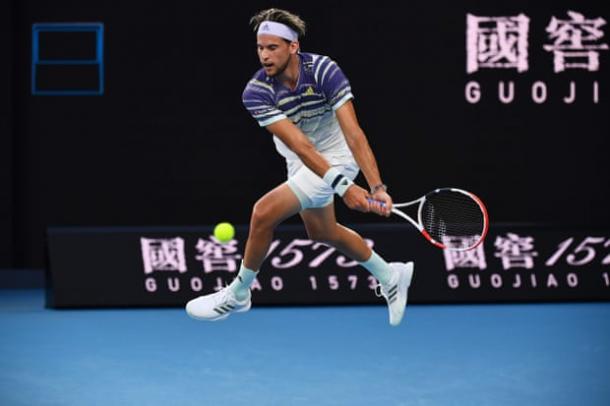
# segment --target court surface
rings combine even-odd
[[[0,290],[0,405],[394,405],[610,405],[610,303],[409,306],[402,326],[393,329],[388,324],[385,306],[253,308],[249,313],[235,315],[223,322],[209,323],[190,320],[182,309],[45,310],[42,289],[28,290]]]

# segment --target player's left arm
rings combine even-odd
[[[344,134],[348,145],[356,161],[364,175],[370,188],[383,184],[375,157],[364,132],[360,127],[352,101],[350,99],[335,111],[337,119]],[[384,202],[386,208],[383,214],[389,216],[392,205],[392,200],[388,193],[381,187],[373,194],[373,198]]]

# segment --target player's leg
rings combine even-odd
[[[388,263],[372,250],[367,245],[363,238],[354,231],[336,222],[334,205],[332,202],[328,205],[320,208],[312,208],[301,211],[300,215],[305,225],[309,237],[313,240],[323,242],[334,247],[352,259],[359,262],[376,277],[381,284],[390,284],[393,273]]]
[[[287,184],[285,183],[269,192],[256,202],[252,211],[248,238],[245,249],[245,254],[238,274],[229,287],[233,292],[238,300],[242,300],[250,296],[250,285],[254,280],[268,252],[276,226],[289,217],[301,211],[300,201]]]
[[[268,251],[275,227],[285,219],[299,212],[301,208],[299,200],[286,184],[282,184],[271,191],[257,201],[253,208],[250,225],[249,235],[246,245],[245,256],[237,276],[230,285],[213,294],[201,296],[188,302],[186,308],[187,313],[194,318],[204,320],[220,320],[228,317],[230,313],[248,311],[251,306],[250,286]]]
[[[301,209],[300,203],[298,199],[289,187],[284,183],[269,192],[256,202],[253,208],[250,224],[248,239],[246,245],[244,259],[244,263],[247,268],[258,270],[265,258],[272,240],[274,228],[287,218],[298,213]]]
[[[300,213],[310,238],[317,241],[323,242],[336,248],[346,255],[358,262],[377,278],[380,284],[381,295],[388,301],[390,321],[391,325],[398,325],[402,319],[406,304],[408,291],[413,273],[413,263],[393,263],[389,264],[381,257],[367,246],[363,238],[352,230],[337,223],[333,203],[320,208],[311,208],[304,210]]]
[[[354,231],[337,223],[335,215],[334,204],[332,202],[325,207],[305,209],[299,213],[303,221],[310,239],[325,243],[334,247],[352,259],[362,263],[371,257],[372,251],[361,236]]]

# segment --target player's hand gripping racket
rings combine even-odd
[[[428,193],[420,198],[409,202],[393,204],[392,213],[405,219],[418,229],[425,238],[434,245],[442,249],[461,251],[473,249],[483,241],[488,231],[489,225],[488,213],[484,204],[476,195],[464,190],[453,188],[440,188]],[[416,211],[417,221],[402,210],[412,206]],[[384,205],[383,203],[369,198],[370,203]]]

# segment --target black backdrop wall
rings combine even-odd
[[[0,6],[0,51],[4,55],[0,64],[0,268],[10,266],[12,259],[12,223],[11,219],[12,195],[12,141],[11,118],[11,91],[12,43],[12,28],[11,3],[3,2]]]
[[[302,50],[333,56],[352,81],[359,118],[377,156],[382,175],[396,199],[410,199],[438,186],[459,186],[476,192],[487,202],[493,221],[596,225],[610,223],[608,173],[609,122],[608,113],[610,59],[606,50],[599,50],[600,70],[570,69],[556,74],[553,69],[553,53],[542,48],[553,43],[545,30],[553,16],[567,20],[567,10],[575,10],[590,18],[610,18],[601,1],[552,1],[496,3],[472,1],[398,2],[296,1],[150,2],[26,0],[14,3],[16,19],[13,27],[16,67],[12,82],[16,95],[13,111],[14,174],[10,170],[10,149],[7,93],[1,92],[2,162],[0,221],[11,223],[6,213],[10,208],[15,225],[10,239],[4,226],[0,239],[3,248],[14,242],[13,253],[0,249],[0,264],[22,267],[43,267],[44,232],[47,226],[172,225],[213,224],[224,219],[240,225],[248,222],[251,205],[267,190],[285,180],[284,161],[275,153],[270,135],[256,125],[240,104],[243,87],[258,67],[254,36],[248,25],[249,17],[260,9],[275,6],[293,10],[308,22],[310,31],[302,43]],[[30,76],[32,24],[44,22],[100,22],[104,24],[105,95],[101,96],[32,96]],[[520,73],[515,68],[466,70],[466,14],[484,16],[529,16],[528,69]],[[339,204],[339,219],[346,223],[381,221],[375,217],[350,212]],[[497,96],[500,83],[507,89],[511,81],[515,97],[507,104]],[[469,81],[480,87],[480,100],[474,104],[465,94]],[[576,87],[576,99],[572,104],[563,100],[570,95],[570,86]],[[601,27],[605,35],[594,43],[608,44],[608,26]],[[1,85],[7,87],[6,66],[0,71]],[[14,207],[8,203],[14,182]],[[2,49],[9,47],[3,35]]]

